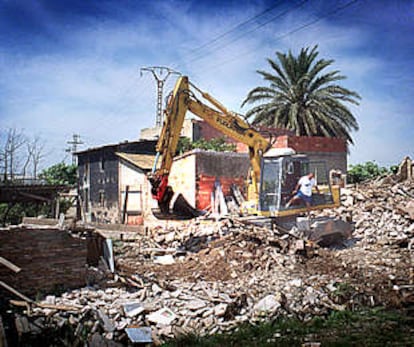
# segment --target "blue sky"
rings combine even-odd
[[[214,96],[230,109],[244,114],[248,108],[239,108],[250,89],[263,84],[256,70],[268,70],[267,58],[275,58],[276,51],[297,53],[302,47],[319,46],[320,58],[335,59],[330,70],[337,69],[348,78],[342,82],[344,86],[359,93],[362,98],[360,106],[351,108],[359,122],[360,130],[352,134],[355,145],[350,147],[349,164],[361,163],[371,160],[385,166],[399,163],[405,155],[414,156],[414,1],[313,0],[277,1],[178,1],[174,0],[142,1],[98,1],[86,0],[58,1],[0,0],[0,130],[11,128],[24,129],[25,134],[43,137],[47,156],[42,164],[46,166],[60,161],[67,156],[65,149],[73,134],[80,134],[84,148],[138,139],[140,130],[155,125],[156,101],[156,83],[151,73],[140,74],[140,67],[165,66],[189,76],[191,81]],[[164,97],[173,86],[176,77],[170,76],[165,84]]]

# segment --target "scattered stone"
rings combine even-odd
[[[99,318],[102,321],[104,330],[107,332],[112,332],[116,329],[115,328],[111,321],[105,313],[100,309],[97,310]]]
[[[138,328],[126,328],[125,330],[127,334],[130,341],[134,343],[138,343],[142,344],[147,343],[152,343],[152,335],[151,328],[149,327],[140,327]]]
[[[158,324],[165,325],[169,325],[176,319],[176,315],[169,309],[165,307],[161,309],[155,312],[154,312],[147,316],[148,321]]]
[[[280,303],[274,295],[268,295],[262,299],[254,306],[254,310],[256,314],[263,315],[261,314],[269,315],[275,313],[279,307],[281,307]]]
[[[195,311],[206,307],[207,306],[206,302],[203,301],[198,299],[196,299],[188,302],[186,306],[189,310]]]
[[[221,317],[225,315],[227,311],[228,307],[228,304],[222,303],[217,305],[214,308],[214,315],[218,317]]]
[[[166,254],[168,255],[158,256],[154,257],[154,262],[158,264],[166,265],[170,265],[175,263],[175,259],[174,258],[171,254]]]
[[[135,302],[131,303],[127,303],[123,305],[123,309],[126,316],[128,317],[132,317],[136,316],[141,313],[145,310],[142,304],[138,302]]]

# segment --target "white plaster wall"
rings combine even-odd
[[[120,186],[119,193],[120,191],[119,201],[120,211],[122,212],[124,204],[126,187],[129,186],[128,202],[127,207],[127,211],[143,211],[144,207],[143,204],[144,198],[143,194],[144,186],[146,183],[146,176],[144,172],[138,168],[134,169],[125,164],[120,163],[120,176],[119,182]],[[138,193],[138,191],[142,193]]]
[[[182,193],[188,202],[194,207],[196,206],[196,154],[190,154],[178,158],[174,160],[171,170],[169,178],[169,182],[175,193]]]

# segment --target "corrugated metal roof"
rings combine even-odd
[[[116,152],[115,154],[121,158],[134,165],[144,170],[151,170],[153,166],[155,158],[155,155],[141,154],[134,154],[130,153]]]

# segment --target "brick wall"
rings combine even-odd
[[[237,143],[233,140],[224,135],[223,133],[207,123],[203,121],[193,120],[194,125],[193,128],[193,141],[203,138],[207,140],[210,140],[214,138],[223,137],[227,138],[229,143]],[[261,126],[255,126],[254,128],[259,132],[266,138],[275,138],[280,136],[287,135],[293,136],[294,132],[286,129],[276,128],[272,128]]]
[[[299,153],[316,152],[341,152],[346,153],[347,151],[346,144],[344,140],[336,138],[316,137],[296,136],[286,135],[277,136],[273,146],[275,148],[286,148],[290,147]],[[247,152],[247,146],[241,143],[237,143],[237,152]]]
[[[195,126],[194,135],[194,141],[196,141],[202,138],[206,140],[211,140],[215,138],[225,138],[227,143],[231,143],[236,144],[238,142],[229,137],[224,135],[221,131],[219,131],[207,123],[199,121],[195,123],[194,128]]]
[[[32,297],[38,293],[45,293],[53,291],[56,289],[73,288],[84,286],[86,282],[86,266],[87,248],[85,240],[73,237],[66,231],[52,228],[13,228],[0,230],[0,255],[13,263],[22,269],[19,273],[15,273],[3,265],[0,265],[0,280],[15,288],[19,291]]]
[[[231,186],[234,184],[238,186],[240,191],[244,191],[246,179],[245,177],[219,177],[213,176],[199,175],[197,178],[197,195],[196,199],[197,203],[196,205],[197,209],[203,210],[208,208],[211,204],[211,195],[215,189],[215,185],[216,181],[220,182],[220,183],[224,196],[228,196],[232,195],[231,190]]]
[[[325,161],[328,172],[333,169],[336,170],[338,169],[345,173],[347,172],[347,150],[346,143],[344,140],[336,138],[295,136],[280,136],[273,147],[280,148],[284,148],[288,147],[293,149],[298,153],[302,153],[307,155],[311,161]]]
[[[288,147],[292,148],[297,152],[347,152],[346,143],[343,139],[336,138],[318,137],[296,136],[288,136],[284,135],[286,136],[281,136],[279,141],[285,145],[280,147]],[[277,148],[278,143],[276,143]]]

